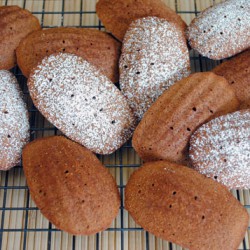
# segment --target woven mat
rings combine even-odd
[[[183,248],[159,239],[144,231],[141,227],[136,224],[123,207],[123,191],[129,177],[134,170],[139,167],[141,162],[139,158],[131,147],[131,143],[129,142],[114,154],[110,156],[101,157],[102,162],[107,166],[112,174],[116,178],[121,194],[122,205],[119,215],[108,230],[98,234],[89,237],[81,236],[76,237],[60,231],[53,226],[48,221],[40,212],[36,207],[29,194],[22,168],[23,167],[19,166],[7,172],[0,172],[0,249],[7,250],[17,249],[30,250],[56,250],[60,249],[65,250],[151,250],[179,250]],[[73,1],[67,0],[63,1],[59,0],[15,1],[0,0],[0,5],[18,5],[32,11],[34,15],[38,17],[42,25],[46,28],[58,26],[73,26],[90,27],[104,29],[95,13],[96,0],[77,0]],[[34,107],[27,92],[26,80],[21,74],[20,69],[16,68],[12,70],[16,75],[24,92],[29,108],[31,120],[31,129],[32,139],[44,136],[59,134],[59,132],[39,114]],[[188,24],[194,18],[196,13],[213,4],[221,1],[205,0],[165,0],[166,4],[177,11]],[[202,58],[197,54],[191,52],[192,71],[206,71],[212,69],[218,62]],[[231,191],[238,200],[250,210],[250,201],[249,190],[244,191]],[[250,249],[249,230],[245,238],[239,249]]]

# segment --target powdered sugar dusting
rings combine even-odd
[[[250,46],[250,0],[229,0],[213,6],[200,13],[198,17],[191,23],[187,30],[187,34],[191,47],[195,48],[201,55],[214,59],[222,59],[236,54],[246,49]]]
[[[93,66],[81,58],[77,56],[65,53],[61,54],[52,55],[44,59],[34,72],[32,73],[28,84],[31,96],[35,104],[41,113],[67,136],[73,140],[85,146],[96,153],[104,154],[108,154],[113,152],[124,144],[131,136],[134,126],[134,118],[126,100],[119,91],[107,77],[103,75]]]
[[[244,110],[223,116],[217,118],[200,127],[194,134],[191,139],[190,156],[194,166],[199,172],[213,178],[222,183],[230,188],[235,188],[239,189],[246,188],[246,189],[250,188],[250,109]]]
[[[119,68],[120,68],[120,85],[123,93],[127,98],[131,107],[134,111],[137,118],[140,120],[146,111],[159,96],[175,82],[190,74],[190,66],[188,50],[184,36],[175,26],[164,19],[162,19],[155,17],[146,17],[135,21],[131,24],[125,36],[122,51]]]
[[[0,70],[0,93],[1,97],[0,106],[0,121],[1,125],[0,130],[0,170],[7,170],[12,167],[20,163],[22,149],[29,139],[29,127],[28,114],[26,106],[22,98],[22,94],[16,79],[13,74],[4,70]]]

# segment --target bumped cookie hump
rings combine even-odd
[[[181,32],[177,29],[175,25],[161,18],[153,17],[146,17],[132,22],[126,34],[123,42],[122,51],[119,68],[120,68],[120,83],[121,89],[128,101],[138,120],[141,120],[144,114],[147,110],[159,96],[175,82],[190,74],[190,63],[188,50],[185,38]]]
[[[109,227],[112,221],[117,215],[119,210],[120,202],[118,189],[115,180],[105,167],[101,163],[94,154],[85,148],[61,136],[55,136],[53,137],[41,138],[30,143],[26,146],[23,152],[23,163],[24,171],[29,189],[32,198],[44,216],[58,228],[75,235],[85,234],[86,235],[94,234]]]
[[[125,98],[112,82],[95,67],[80,57],[78,56],[66,53],[58,53],[60,54],[51,55],[43,60],[32,72],[28,81],[29,92],[34,103],[38,109],[50,122],[64,133],[69,138],[83,145],[95,153],[104,154],[110,154],[119,148],[131,137],[135,122],[134,117]]]
[[[203,56],[213,59],[218,60],[230,57],[241,52],[250,47],[250,0],[227,0],[204,10],[192,21],[187,30],[187,37],[192,48],[196,49]]]
[[[237,249],[243,239],[248,226],[249,216],[247,211],[233,196],[223,185],[221,185],[189,168],[164,161],[159,161],[145,164],[132,174],[126,186],[125,193],[125,206],[135,221],[146,230],[158,237],[173,242],[191,250],[226,249]]]
[[[52,54],[60,52],[71,53],[82,57],[90,63],[97,67],[97,68],[113,82],[118,82],[119,79],[118,64],[120,53],[121,44],[108,34],[99,30],[83,28],[77,28],[61,27],[59,28],[54,28],[37,31],[32,33],[24,39],[22,40],[17,49],[17,60],[18,64],[21,69],[23,74],[28,77],[31,71],[43,58]]]
[[[235,93],[225,78],[216,75],[210,72],[196,73],[189,76],[176,83],[163,93],[145,114],[134,133],[132,143],[136,151],[144,161],[160,160],[162,159],[187,164],[188,143],[192,133],[202,124],[220,115],[235,111],[239,107],[239,102],[236,97]]]
[[[190,142],[190,152],[189,152],[193,167],[201,173],[216,180],[231,189],[250,189],[250,175],[249,171],[250,163],[250,109],[246,109],[222,116],[212,120],[200,127],[192,136]]]
[[[21,8],[17,6],[0,6],[0,38],[1,36],[0,43],[0,69],[10,69],[15,66],[16,62],[16,58],[15,51],[18,45],[22,39],[32,32],[41,29],[38,19],[34,16],[28,11]]]
[[[132,21],[141,18],[151,16],[162,18],[176,25],[176,26],[180,31],[185,32],[186,24],[176,12],[167,6],[160,0],[99,0],[96,6],[96,11],[98,16],[104,25],[106,29],[112,33],[116,37],[121,41],[122,41],[128,28]]]
[[[8,71],[4,70],[0,70],[0,132],[0,170],[7,170],[16,165],[20,163],[21,159],[21,155],[22,149],[29,139],[29,126],[28,111],[26,105],[22,99],[23,95],[16,79],[14,75]]]

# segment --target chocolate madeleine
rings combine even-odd
[[[104,75],[95,67],[80,57],[78,56],[66,53],[60,53],[55,55],[51,55],[43,60],[31,73],[28,82],[29,91],[34,104],[38,109],[50,122],[64,133],[69,138],[83,145],[95,153],[104,154],[110,154],[122,146],[132,135],[134,129],[135,121],[133,114],[125,98],[116,86]]]
[[[25,10],[17,6],[0,6],[0,38],[1,36],[0,43],[0,69],[4,69],[8,70],[15,66],[16,62],[16,56],[15,52],[21,40],[29,34],[33,32],[41,29],[38,19],[34,16],[27,10]]]
[[[31,196],[34,201],[44,216],[58,228],[75,235],[89,235],[107,229],[118,214],[120,203],[119,192],[115,180],[105,167],[101,163],[94,154],[82,146],[67,139],[61,136],[56,136],[38,139],[28,144],[23,151],[23,166]]]
[[[164,19],[155,17],[146,17],[135,21],[131,24],[126,34],[123,42],[122,51],[119,68],[120,68],[120,85],[123,93],[127,99],[139,122],[147,110],[165,90],[169,88],[173,83],[182,79],[190,74],[190,63],[188,50],[185,38],[182,33],[178,30],[174,24],[168,22]]]
[[[245,50],[250,47],[250,0],[227,0],[208,8],[203,11],[192,21],[187,30],[187,37],[192,48],[196,49],[203,56],[216,60],[227,58],[237,54]]]
[[[164,161],[159,161],[145,164],[132,174],[126,186],[125,193],[125,207],[129,212],[135,221],[146,230],[155,235],[165,240],[173,242],[191,250],[206,250],[211,249],[215,250],[228,249],[236,250],[243,239],[248,226],[249,216],[247,211],[233,196],[224,186],[208,178],[189,168]]]
[[[250,109],[246,109],[222,116],[210,121],[199,128],[192,136],[190,142],[190,152],[189,152],[193,167],[198,171],[208,177],[210,177],[232,189],[250,189],[250,175],[249,171],[250,161]]]
[[[184,33],[185,27],[186,29],[186,24],[176,12],[167,6],[160,0],[99,0],[96,6],[96,11],[98,16],[108,31],[109,31],[117,38],[122,41],[127,30],[131,22],[144,17],[153,16],[157,17],[162,18],[176,25],[177,28]]]
[[[21,158],[22,149],[29,140],[29,126],[28,111],[23,99],[23,95],[16,79],[14,75],[8,71],[4,70],[0,70],[0,135],[0,170],[7,170],[19,164],[20,164]]]
[[[133,146],[141,158],[145,161],[159,160],[162,159],[186,164],[188,149],[188,144],[192,133],[200,126],[204,123],[220,115],[235,111],[239,107],[239,102],[236,97],[235,93],[225,78],[216,75],[210,72],[196,73],[176,83],[163,93],[161,97],[157,100],[145,114],[135,131],[133,137]]]
[[[93,29],[77,28],[68,28],[62,27],[60,28],[53,28],[39,31],[31,34],[21,42],[17,49],[17,61],[20,68],[25,76],[28,77],[32,69],[37,66],[37,64],[41,62],[43,58],[52,54],[62,52],[71,53],[82,57],[90,63],[97,67],[97,68],[113,82],[118,82],[119,78],[118,65],[121,44],[105,32]]]

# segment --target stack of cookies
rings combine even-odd
[[[1,148],[0,169],[6,170],[18,164],[22,153],[24,170],[32,198],[45,216],[59,228],[73,234],[93,234],[106,229],[117,215],[120,207],[119,191],[114,179],[94,154],[112,154],[133,136],[132,145],[140,157],[147,162],[132,175],[125,190],[125,207],[139,225],[159,237],[191,249],[236,249],[244,236],[249,220],[247,211],[230,193],[228,189],[250,189],[250,175],[248,169],[250,165],[250,17],[250,4],[248,0],[230,0],[213,6],[200,13],[188,27],[180,17],[160,0],[99,0],[96,7],[98,16],[113,37],[109,33],[97,30],[65,27],[41,30],[38,20],[29,12],[16,6],[0,7],[0,33],[4,38],[0,43],[0,76],[2,101],[0,107],[0,140]],[[59,136],[39,139],[27,144],[29,127],[27,110],[15,77],[7,71],[17,63],[28,80],[29,93],[36,107],[46,119],[59,129],[67,137]],[[216,60],[236,56],[218,66],[211,72],[191,73],[187,39],[190,46],[203,56]],[[6,38],[11,40],[11,46],[6,47]],[[116,86],[118,81],[120,89]]]

